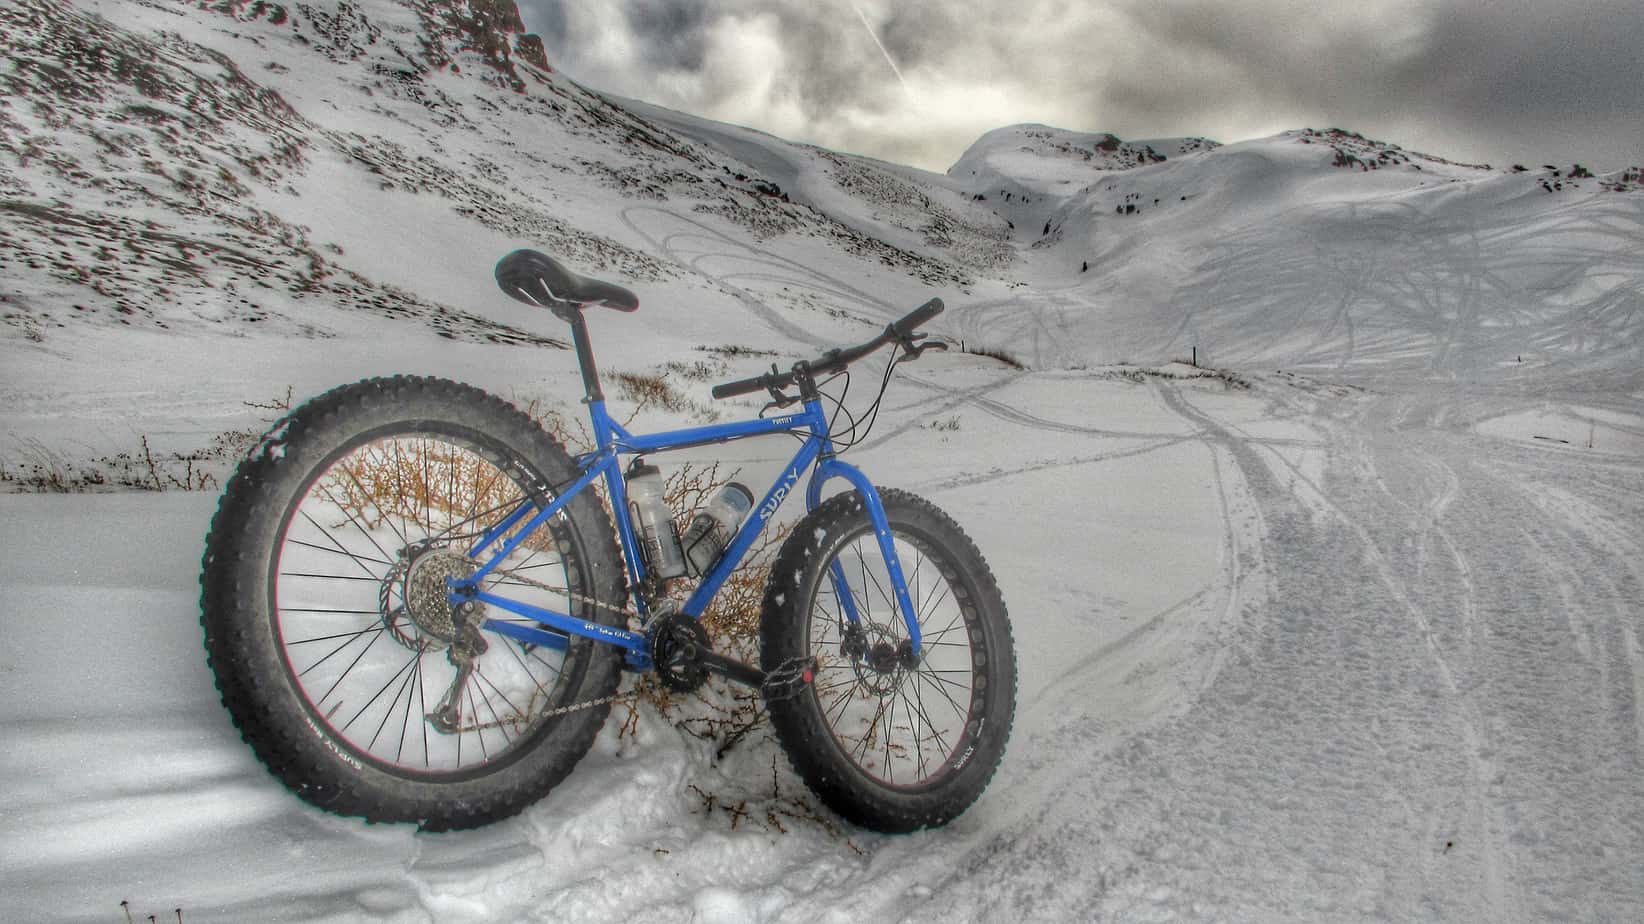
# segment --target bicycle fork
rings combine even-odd
[[[818,463],[807,490],[807,511],[814,511],[821,502],[821,485],[832,477],[842,478],[853,486],[867,511],[891,582],[896,605],[902,616],[907,633],[906,643],[896,653],[899,661],[908,669],[916,666],[923,650],[918,615],[911,602],[903,572],[894,547],[894,540],[882,502],[870,480],[858,469],[831,456],[824,456]],[[840,564],[836,559],[830,568],[830,581],[850,624],[848,632],[859,639],[863,655],[867,652],[861,617]]]

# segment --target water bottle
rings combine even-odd
[[[637,460],[629,467],[626,477],[628,497],[640,533],[639,537],[650,575],[662,579],[682,576],[686,570],[686,564],[671,511],[664,496],[664,484],[659,469]]]
[[[689,573],[692,577],[701,577],[711,569],[753,506],[753,496],[745,486],[735,482],[729,482],[722,486],[711,501],[693,518],[682,539]]]

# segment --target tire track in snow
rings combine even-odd
[[[1328,514],[1325,522],[1345,532],[1370,570],[1368,576],[1414,628],[1417,644],[1425,651],[1432,673],[1439,678],[1448,698],[1463,704],[1456,714],[1466,746],[1463,753],[1471,769],[1466,789],[1475,808],[1483,802],[1481,780],[1489,777],[1493,769],[1483,757],[1484,743],[1475,709],[1469,712],[1455,671],[1435,640],[1432,628],[1408,591],[1381,556],[1372,537],[1357,518],[1335,503],[1323,487],[1275,452],[1280,461],[1305,488],[1306,506]],[[1327,690],[1317,689],[1307,673],[1292,673],[1296,668],[1330,659],[1331,648],[1338,648],[1355,662],[1363,661],[1362,644],[1351,625],[1336,627],[1322,623],[1307,611],[1282,606],[1277,636],[1259,625],[1248,637],[1264,639],[1264,645],[1279,645],[1287,664],[1298,654],[1306,658],[1275,675],[1265,668],[1250,676],[1248,668],[1232,680],[1234,689],[1256,682],[1254,692],[1231,694],[1235,705],[1247,696],[1260,697],[1282,690],[1320,715],[1363,708],[1354,701],[1319,697]],[[1174,387],[1163,390],[1166,403],[1197,427],[1206,440],[1222,446],[1255,491],[1263,506],[1288,494],[1256,454],[1257,448],[1241,439],[1236,429],[1220,424],[1190,404]],[[1320,526],[1307,527],[1309,519],[1297,520],[1291,512],[1280,517],[1279,540],[1299,529],[1302,536],[1317,531]],[[1331,544],[1308,540],[1302,547],[1286,541],[1287,557],[1308,547],[1315,554],[1330,554]],[[1493,854],[1487,852],[1482,858],[1488,880],[1499,882]],[[1200,752],[1195,744],[1181,743],[1178,758],[1193,761]],[[1493,912],[1502,909],[1499,891],[1491,887],[1489,905]],[[1375,737],[1370,740],[1382,762],[1390,755]],[[1422,806],[1408,802],[1406,811],[1413,819],[1422,816]],[[1308,763],[1302,762],[1287,778],[1293,786]],[[1421,877],[1420,863],[1411,863],[1418,869],[1405,871],[1407,875]],[[1291,561],[1285,568],[1290,572],[1305,562]],[[1209,700],[1217,705],[1217,712],[1225,712],[1227,704]],[[1237,656],[1247,660],[1254,653],[1247,651]],[[1404,746],[1397,733],[1390,740]],[[1158,736],[1169,740],[1171,729]],[[1379,657],[1372,655],[1367,665],[1373,665]],[[1304,758],[1300,752],[1292,760]]]
[[[634,206],[622,210],[620,217],[624,224],[657,252],[667,256],[736,298],[757,318],[782,335],[798,342],[826,346],[828,341],[797,325],[748,290],[729,281],[734,276],[709,270],[705,265],[713,260],[739,260],[776,267],[796,274],[794,278],[802,282],[811,281],[822,286],[837,287],[862,303],[888,311],[886,303],[847,284],[812,270],[798,262],[737,240],[697,220],[670,210],[651,206]],[[641,225],[634,217],[641,213],[651,213],[688,226],[688,231],[658,236]],[[680,246],[678,241],[700,238],[712,245],[710,250],[691,252]]]
[[[962,474],[918,482],[910,486],[910,490],[937,492],[994,483],[1001,480],[1042,471],[1103,463],[1143,455],[1174,446],[1187,441],[1188,437],[1166,439],[1129,449],[1063,459],[1048,459],[1006,469],[994,469],[980,473]]]

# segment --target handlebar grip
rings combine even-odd
[[[940,298],[933,298],[893,324],[899,336],[906,336],[912,333],[925,323],[944,311],[945,306]]]
[[[757,377],[720,384],[713,387],[711,392],[713,399],[722,399],[766,390],[769,375],[765,374]]]

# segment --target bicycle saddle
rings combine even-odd
[[[571,321],[575,316],[573,312],[594,304],[630,312],[638,308],[638,297],[626,288],[576,274],[549,256],[534,250],[519,249],[499,260],[494,272],[495,279],[504,293],[517,300],[535,306],[548,308],[564,320]]]

